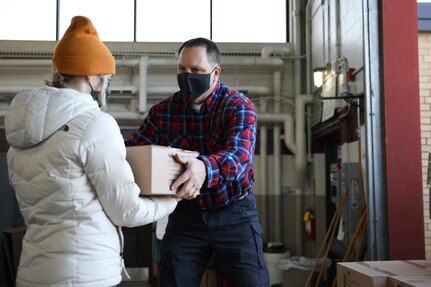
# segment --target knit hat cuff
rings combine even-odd
[[[53,57],[53,63],[56,70],[65,75],[71,75],[82,76],[93,75],[112,74],[116,74],[115,60],[112,56],[110,57],[75,57],[77,56],[70,57],[65,56],[61,57]]]

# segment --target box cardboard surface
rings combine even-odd
[[[410,260],[406,261],[414,265],[425,268],[431,270],[431,260]]]
[[[431,276],[393,276],[395,277],[390,277],[388,281],[388,287],[427,287],[431,286]]]
[[[421,266],[413,264],[408,261],[396,260],[391,261],[375,261],[349,262],[337,263],[337,287],[386,287],[388,283],[387,282],[389,277],[394,276],[408,275],[409,276],[431,276],[431,271]]]
[[[141,195],[171,195],[176,193],[177,191],[170,190],[170,186],[186,168],[183,165],[176,162],[174,158],[175,153],[185,157],[196,157],[200,154],[197,152],[155,145],[143,145],[141,146],[131,146],[126,148],[127,152],[126,158],[131,167],[137,184],[141,190]]]

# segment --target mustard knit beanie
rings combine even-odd
[[[63,75],[85,76],[92,75],[115,74],[115,60],[111,53],[104,43],[100,41],[97,31],[89,19],[83,16],[74,16],[69,27],[55,48],[53,59],[53,69]]]

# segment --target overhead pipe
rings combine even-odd
[[[294,119],[292,115],[284,113],[278,114],[262,113],[258,113],[258,122],[272,123],[277,122],[282,123],[285,131],[285,133],[283,138],[285,146],[295,155],[297,150],[296,145],[294,138],[295,137],[294,132]],[[124,120],[129,120],[142,119],[142,114],[136,112],[126,111],[108,111],[114,118]],[[3,108],[5,109],[0,109],[0,118],[5,116],[7,112],[7,107]]]
[[[268,87],[262,86],[239,86],[235,88],[240,91],[245,91],[251,94],[256,95],[270,95],[271,91]],[[147,85],[147,94],[159,94],[166,95],[171,94],[178,90],[178,86],[156,86],[148,87]],[[111,92],[115,91],[120,93],[129,92],[133,94],[138,93],[139,89],[139,85],[122,85],[124,86],[116,85],[114,81],[110,88]],[[35,89],[41,87],[38,85],[33,86],[16,86],[0,87],[0,94],[14,93],[18,93],[20,91],[24,89]],[[112,98],[116,97],[113,93]]]
[[[231,65],[238,66],[281,66],[284,64],[282,59],[276,58],[270,58],[264,59],[266,58],[246,57],[223,57],[222,64],[227,66]],[[178,66],[178,58],[149,58],[149,66]],[[117,65],[128,66],[135,66],[139,65],[139,59],[126,59],[121,61],[117,60]]]
[[[142,114],[143,113],[147,111],[147,84],[148,72],[149,58],[148,56],[144,56],[140,58],[139,67],[139,91],[138,98],[139,96],[138,107],[138,112]]]
[[[257,118],[259,123],[259,121],[264,122],[268,122],[272,123],[276,122],[283,123],[284,127],[285,134],[283,139],[286,146],[293,154],[296,154],[297,150],[296,144],[295,142],[294,123],[294,119],[293,115],[286,113],[275,114],[267,113],[260,113]]]
[[[312,15],[311,8],[312,10],[314,0],[309,0],[306,5],[305,16],[305,33],[306,37],[305,44],[306,53],[305,51],[306,59],[306,94],[311,96],[313,86],[312,77],[312,65],[311,42],[311,27]],[[311,135],[311,121],[309,115],[312,111],[311,105],[307,105],[306,110],[306,116],[308,117],[307,124],[307,136],[308,138],[307,143],[308,143],[307,147],[308,161],[312,161],[311,142],[312,140]]]
[[[295,178],[296,182],[295,195],[295,213],[296,233],[295,237],[296,255],[303,255],[303,234],[302,229],[303,207],[303,197],[305,185],[307,164],[306,151],[305,116],[305,111],[306,105],[312,103],[312,95],[297,95],[295,98],[296,105],[295,106],[295,120],[296,124],[295,131],[295,135],[297,146],[297,151],[295,155]]]
[[[223,65],[246,66],[278,66],[280,67],[284,65],[283,59],[277,58],[272,58],[250,57],[224,57],[222,63]],[[53,64],[51,59],[0,59],[0,67],[49,67]],[[174,58],[149,58],[148,65],[151,66],[174,66],[178,65],[178,59]],[[116,59],[116,65],[125,67],[130,66],[139,66],[141,59]],[[147,55],[142,57],[148,57]]]
[[[266,46],[262,48],[261,53],[261,57],[264,58],[269,58],[270,55],[275,53],[282,54],[290,55],[291,53],[291,48],[287,46],[276,47],[270,46]]]
[[[270,217],[271,210],[268,204],[268,185],[267,162],[267,125],[260,125],[260,159],[261,163],[260,174],[261,178],[260,185],[260,189],[263,195],[261,205],[262,203],[264,217],[262,219],[264,223],[267,230],[265,233],[265,237],[266,242],[271,241],[271,230],[268,228],[271,226]],[[267,112],[267,99],[263,98],[260,98],[260,112],[263,113]]]
[[[302,73],[301,62],[301,45],[302,41],[301,36],[301,0],[294,0],[292,9],[293,13],[292,23],[293,28],[294,62],[294,79],[295,109],[295,121],[296,119],[295,135],[297,146],[297,152],[295,155],[295,189],[297,193],[295,199],[296,199],[295,222],[295,241],[296,255],[303,255],[302,215],[303,209],[303,194],[305,186],[306,155],[305,148],[306,144],[305,139],[305,108],[304,103],[306,102],[301,94],[301,77]]]
[[[8,68],[8,67],[12,68],[21,67],[49,67],[52,65],[52,61],[49,59],[0,59],[0,67],[4,68]]]
[[[178,60],[174,58],[164,59],[151,59],[147,56],[144,56],[139,59],[125,59],[116,61],[117,66],[139,66],[138,112],[141,114],[147,112],[147,101],[149,89],[147,84],[148,70],[148,66],[174,66],[178,64]],[[252,57],[242,58],[237,57],[237,58],[228,57],[223,60],[223,65],[248,66],[281,66],[284,64],[282,59],[276,58],[256,58]],[[47,67],[51,66],[51,59],[28,59],[24,60],[14,59],[0,59],[0,67]],[[248,91],[252,91],[256,93],[265,94],[269,93],[269,89],[262,87],[243,87]],[[22,88],[11,87],[0,89],[0,93],[15,93],[22,89]],[[153,91],[158,92],[166,89],[160,89],[154,88]],[[135,90],[134,86],[130,86],[131,90]],[[124,87],[122,87],[118,90],[124,91]]]
[[[305,126],[306,121],[305,117],[306,117],[305,111],[306,105],[311,104],[313,99],[311,95],[299,95],[295,97],[296,104],[295,107],[295,120],[296,124],[295,131],[295,135],[297,146],[297,151],[295,155],[295,159],[296,183],[296,189],[303,190],[305,185],[306,165],[307,161],[306,154],[306,124]]]
[[[143,116],[145,115],[136,112],[124,111],[108,111],[109,114],[113,116],[116,120],[138,120],[143,119]]]
[[[281,133],[281,129],[279,124],[275,124],[273,132],[273,143],[274,147],[273,152],[274,176],[274,188],[275,198],[280,197],[280,200],[276,200],[274,203],[274,222],[275,230],[274,239],[276,242],[280,242],[282,238],[281,203],[282,205],[281,196],[281,147],[280,143]],[[278,115],[281,111],[281,71],[277,69],[273,74],[274,99],[275,97],[274,105],[274,113]]]
[[[301,6],[300,4],[301,0],[294,0],[293,3],[293,34],[294,56],[301,56],[301,44],[300,17],[301,13],[300,10]],[[302,72],[301,65],[301,58],[294,58],[294,94],[297,95],[301,95],[301,76]],[[295,96],[295,113],[296,121],[299,116],[298,111],[303,115],[304,113],[298,110],[302,107],[297,103],[301,96]],[[297,189],[303,190],[304,186],[304,182],[297,177],[296,176],[295,187]],[[298,130],[298,125],[295,129]],[[297,143],[299,138],[296,138]],[[304,142],[298,144],[306,143]],[[298,135],[298,132],[295,133]]]

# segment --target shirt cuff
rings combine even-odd
[[[198,159],[202,160],[204,163],[206,169],[207,179],[206,187],[209,188],[210,188],[216,185],[217,184],[216,181],[219,177],[219,170],[215,161],[211,160],[211,157],[201,156],[199,156]]]

